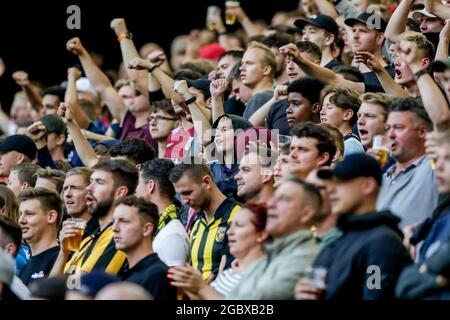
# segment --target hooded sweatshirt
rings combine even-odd
[[[348,214],[340,216],[336,226],[343,232],[342,236],[325,247],[321,252],[314,263],[315,267],[321,266],[327,269],[326,287],[321,299],[358,300],[370,300],[393,299],[397,280],[403,268],[412,262],[410,257],[402,242],[403,235],[397,226],[400,220],[388,211],[382,212],[373,212],[361,215]]]

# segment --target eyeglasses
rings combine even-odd
[[[149,123],[153,121],[154,120],[159,123],[165,120],[166,121],[172,121],[179,120],[176,118],[172,118],[161,116],[157,115],[159,116],[149,116],[147,120],[148,120]]]

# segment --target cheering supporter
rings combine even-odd
[[[172,26],[173,38],[166,31],[156,34],[151,20],[104,16],[109,25],[96,21],[81,34],[64,38],[52,33],[54,48],[46,48],[44,60],[36,60],[39,49],[25,61],[4,55],[0,61],[0,231],[0,249],[15,260],[15,271],[4,254],[0,267],[0,294],[3,298],[88,299],[254,299],[379,300],[448,298],[449,191],[447,186],[450,119],[450,7],[438,0],[301,0],[288,11],[270,11],[263,2],[228,1],[208,8],[205,26],[190,31],[189,20]],[[151,10],[165,21],[172,19],[156,5]],[[51,65],[43,75],[38,66],[51,57]],[[259,19],[257,11],[265,11],[272,22]],[[17,40],[29,43],[29,33]],[[198,12],[205,10],[200,2],[195,4]]]

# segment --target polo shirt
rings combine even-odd
[[[60,249],[59,246],[55,246],[46,250],[39,254],[31,257],[31,258],[28,262],[23,268],[19,276],[23,283],[27,286],[35,280],[47,277],[50,273],[56,260],[58,254]]]
[[[121,124],[122,131],[121,135],[120,140],[123,140],[128,137],[141,138],[145,140],[156,150],[158,146],[157,141],[153,139],[150,133],[149,128],[149,124],[148,122],[144,125],[138,128],[135,127],[136,119],[129,110],[127,110]]]
[[[267,90],[260,92],[253,95],[251,97],[247,104],[247,105],[242,117],[248,120],[257,110],[273,97],[273,91],[271,90]]]
[[[217,275],[222,256],[227,256],[225,269],[231,265],[233,258],[229,253],[228,240],[226,233],[232,220],[241,207],[239,203],[227,197],[217,209],[212,220],[208,222],[202,213],[195,222],[190,233],[192,266],[202,272],[203,279],[207,279],[212,274]]]
[[[103,271],[114,275],[119,273],[124,266],[126,259],[125,253],[116,249],[112,230],[112,222],[101,231],[98,229],[96,233],[83,239],[80,246],[80,250],[74,253],[70,260],[66,264],[64,270],[64,274],[72,274],[78,271],[89,272],[96,270]]]
[[[177,292],[176,287],[170,285],[170,281],[167,277],[167,272],[168,268],[166,264],[158,258],[158,254],[152,253],[141,260],[134,266],[123,273],[123,280],[137,284],[144,288],[152,295],[155,300],[176,300]]]
[[[402,228],[415,223],[420,222],[429,217],[437,205],[439,196],[437,187],[435,174],[431,167],[428,157],[424,155],[409,166],[396,175],[394,173],[396,166],[395,164],[386,171],[383,175],[383,183],[377,201],[377,210],[389,210],[395,215],[401,218],[400,227]]]

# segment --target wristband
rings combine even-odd
[[[158,69],[158,65],[156,65],[152,67],[148,70],[149,73],[153,72],[157,67]]]
[[[188,105],[194,103],[196,101],[196,97],[194,96],[192,96],[192,97],[188,99],[185,101],[186,105]]]
[[[133,37],[131,33],[127,31],[122,33],[118,36],[118,41],[119,43],[124,39],[126,38],[131,40]]]

